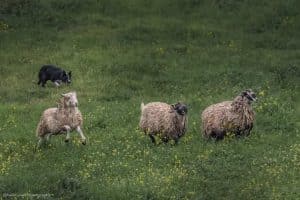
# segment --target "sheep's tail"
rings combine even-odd
[[[141,110],[142,112],[145,106],[143,102],[141,104]]]

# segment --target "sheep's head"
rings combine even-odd
[[[253,102],[251,101],[256,101],[257,99],[256,94],[250,89],[246,89],[248,90],[243,91],[241,94],[242,97],[246,97],[247,98],[249,103]]]
[[[188,110],[187,106],[184,104],[179,102],[175,104],[172,104],[173,109],[180,115],[184,115],[187,114]]]
[[[68,92],[70,93],[62,94],[63,98],[63,103],[64,107],[76,107],[78,106],[78,102],[76,92]]]

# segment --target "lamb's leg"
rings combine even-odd
[[[83,133],[79,125],[76,129],[76,130],[79,134],[81,138],[82,144],[85,145],[86,143],[86,138]]]
[[[62,128],[66,131],[66,135],[65,142],[69,142],[70,138],[70,133],[71,127],[67,125],[66,125]]]

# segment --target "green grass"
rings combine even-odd
[[[52,194],[51,198],[70,199],[300,199],[300,147],[299,143],[300,109],[299,87],[300,83],[300,23],[299,1],[294,0],[254,1],[192,0],[165,1],[111,0],[65,1],[53,0],[42,1],[34,0],[1,0],[0,7],[0,194],[4,198],[6,194]],[[206,141],[201,137],[200,114],[207,105],[234,98],[240,91],[251,87],[258,95],[259,101],[253,105],[256,112],[256,121],[251,136],[242,139],[228,138],[220,142]],[[84,119],[83,131],[89,139],[88,145],[82,147],[78,134],[73,132],[71,144],[65,144],[63,136],[53,137],[49,146],[38,150],[34,148],[36,143],[35,130],[42,112],[46,108],[55,106],[60,93],[76,90]],[[183,100],[189,107],[189,124],[187,133],[176,146],[169,144],[154,145],[138,129],[141,101],[146,102],[159,101],[171,103]],[[73,84],[57,88],[48,83],[46,89],[36,86],[38,71],[41,65],[49,63],[56,64],[73,72]]]

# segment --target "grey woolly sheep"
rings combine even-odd
[[[83,121],[82,115],[78,108],[78,102],[76,92],[70,92],[62,95],[62,97],[59,101],[57,108],[50,108],[45,110],[42,115],[36,130],[36,135],[39,139],[38,146],[40,146],[45,140],[49,141],[51,135],[56,135],[66,133],[66,137],[65,142],[68,142],[70,138],[70,131],[76,130],[79,134],[81,136],[82,144],[86,145],[86,139],[82,132],[81,128]]]
[[[255,116],[251,106],[252,101],[256,101],[256,97],[255,93],[250,90],[245,90],[232,101],[226,101],[212,105],[208,107],[203,111],[201,116],[202,120],[202,127],[204,136],[208,137],[212,137],[218,139],[223,139],[226,133],[233,133],[236,135],[249,135],[252,128],[253,128],[253,124]]]
[[[142,102],[141,107],[141,116],[139,125],[141,129],[145,134],[149,136],[152,142],[155,143],[155,135],[159,136],[163,142],[167,142],[171,139],[175,140],[175,144],[177,144],[180,137],[181,137],[185,134],[187,126],[187,107],[185,104],[181,103],[170,105],[166,103],[158,102],[153,102],[145,105]]]

